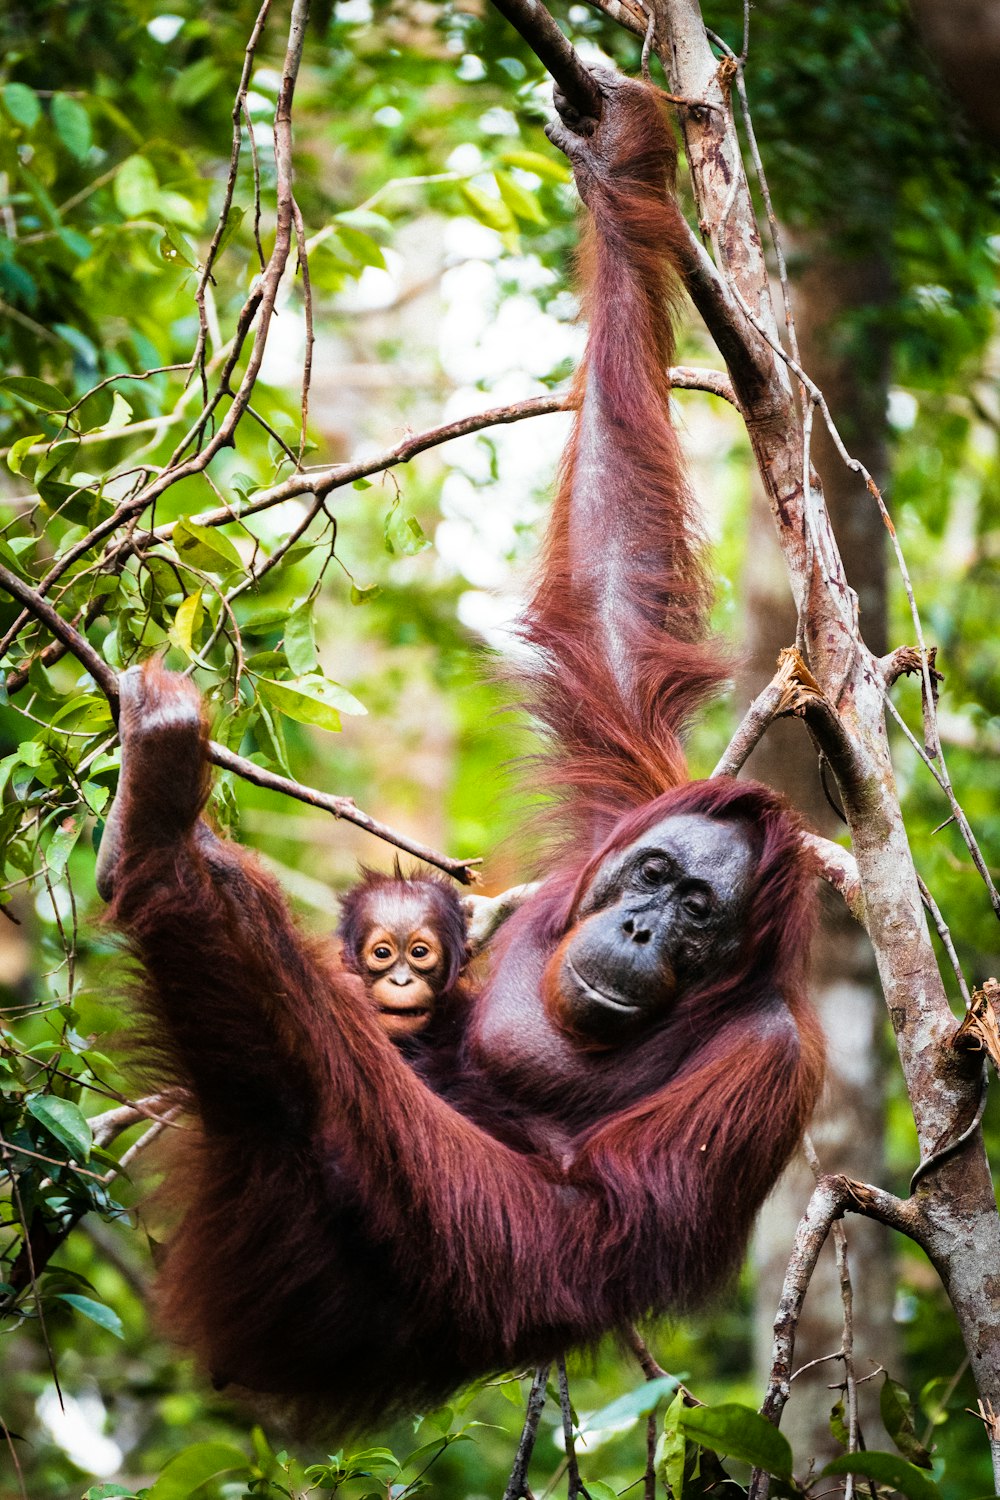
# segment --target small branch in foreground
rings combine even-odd
[[[918,1216],[912,1203],[903,1201],[880,1189],[840,1176],[824,1175],[819,1178],[796,1232],[775,1320],[771,1370],[761,1414],[777,1427],[790,1392],[796,1332],[808,1288],[822,1248],[834,1224],[846,1212],[855,1211],[900,1231],[920,1243]],[[769,1489],[769,1478],[762,1470],[754,1469],[747,1500],[766,1500]]]
[[[266,789],[273,790],[329,812],[334,816],[353,823],[375,836],[436,867],[466,885],[476,884],[478,859],[460,860],[439,853],[375,820],[356,806],[353,799],[324,793],[264,769],[215,742],[209,742],[208,757],[212,763]],[[48,628],[83,665],[107,697],[113,718],[117,722],[119,695],[117,675],[85,637],[58,614],[54,607],[35,590],[0,563],[0,585]]]
[[[736,775],[774,718],[789,714],[804,718],[816,740],[834,768],[845,795],[850,795],[860,781],[856,751],[833,704],[826,698],[798,650],[794,647],[784,649],[778,656],[778,670],[770,683],[752,703],[725,753],[713,771],[712,776]]]
[[[804,832],[801,837],[803,842],[811,849],[817,861],[820,876],[841,895],[850,913],[867,930],[867,916],[857,863],[851,851],[822,836]]]
[[[575,1447],[575,1435],[572,1408],[565,1359],[561,1357],[557,1363],[559,1397],[566,1458],[568,1500],[575,1500],[581,1495],[590,1500],[589,1494],[582,1482]]]
[[[357,807],[351,798],[324,793],[273,772],[267,771],[211,740],[207,751],[210,761],[223,769],[229,770],[261,787],[277,792],[331,813],[334,817],[350,822],[382,840],[440,869],[466,886],[478,882],[477,866],[482,862],[479,858],[463,860],[446,856],[382,824]]]
[[[798,701],[797,690],[804,682],[815,688],[815,683],[798,652],[793,649],[785,649],[779,654],[777,671],[772,679],[750,705],[724,753],[711,773],[712,777],[736,776],[775,718],[794,710]]]
[[[575,410],[575,402],[565,393],[534,397],[460,418],[415,434],[410,433],[384,452],[361,459],[293,474],[280,483],[257,491],[245,505],[200,513],[191,518],[201,526],[217,526],[248,517],[307,493],[321,499],[346,485],[406,463],[424,451],[493,426],[506,425],[537,416]],[[667,372],[672,390],[698,390],[715,396],[739,407],[730,379],[724,371],[676,365]],[[154,529],[142,542],[168,540],[173,530],[173,522]]]
[[[546,1398],[546,1388],[550,1365],[546,1364],[539,1367],[535,1372],[527,1401],[525,1419],[513,1466],[504,1493],[503,1500],[525,1500],[531,1493],[527,1484],[527,1473],[536,1440],[539,1423]]]

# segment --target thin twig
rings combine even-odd
[[[537,1435],[541,1414],[545,1404],[547,1380],[551,1366],[547,1364],[541,1366],[535,1371],[527,1402],[524,1422],[513,1466],[504,1493],[503,1500],[522,1500],[530,1494],[527,1483],[527,1474]]]
[[[582,1494],[585,1500],[590,1500],[590,1496],[581,1479],[575,1448],[575,1438],[572,1408],[565,1362],[564,1357],[557,1360],[557,1374],[561,1416],[566,1458],[568,1500],[574,1500]]]

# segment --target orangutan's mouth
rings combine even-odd
[[[596,988],[582,977],[567,955],[565,962],[573,980],[580,990],[597,1003],[625,1013],[633,1013],[641,1008],[634,1002],[627,1001],[622,997],[610,995],[603,991]]]

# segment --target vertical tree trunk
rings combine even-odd
[[[829,1084],[812,1134],[824,1169],[883,1183],[885,1049],[881,1043],[885,1010],[869,941],[838,899],[825,899],[822,938],[815,957],[813,997],[829,1036]],[[795,315],[803,365],[826,395],[849,446],[881,482],[885,467],[885,434],[889,363],[884,341],[858,332],[857,320],[886,302],[890,289],[887,267],[878,257],[848,260],[835,256],[820,240],[806,237],[795,248],[804,265],[794,284]],[[875,506],[859,501],[857,480],[838,460],[822,424],[814,433],[813,452],[848,579],[859,595],[861,630],[876,655],[886,650],[885,532]],[[764,490],[756,485],[751,526],[754,543],[745,578],[746,656],[738,686],[740,702],[747,701],[772,677],[777,652],[795,640],[795,616]],[[847,1231],[853,1286],[856,1369],[860,1378],[882,1363],[895,1372],[894,1281],[888,1235],[882,1226],[851,1219]],[[800,1156],[786,1173],[763,1213],[755,1246],[757,1269],[755,1343],[761,1372],[770,1369],[773,1321],[794,1230],[813,1186],[812,1173]],[[834,838],[842,828],[823,792],[816,755],[801,722],[786,721],[772,726],[748,764],[748,772],[784,791],[818,832]],[[782,1422],[798,1460],[833,1457],[841,1449],[830,1433],[825,1387],[838,1379],[842,1366],[826,1362],[801,1379]],[[843,1311],[832,1243],[827,1243],[811,1286],[795,1344],[798,1367],[841,1347]],[[862,1426],[870,1447],[886,1446],[877,1427],[879,1381],[859,1387]]]

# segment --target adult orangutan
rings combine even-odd
[[[563,114],[549,135],[570,156],[590,220],[582,262],[589,336],[576,421],[524,634],[535,654],[527,691],[551,741],[550,778],[561,796],[568,832],[553,874],[500,933],[484,988],[470,1000],[465,1043],[444,1069],[413,1067],[385,1034],[360,980],[293,924],[277,886],[248,853],[214,836],[199,817],[206,795],[205,726],[193,687],[151,663],[122,677],[123,773],[100,883],[144,968],[163,1081],[182,1081],[195,1100],[202,1127],[196,1153],[174,1169],[182,1212],[158,1282],[162,1319],[218,1379],[315,1405],[345,1427],[438,1397],[475,1375],[546,1358],[647,1313],[686,1306],[707,1294],[736,1265],[756,1211],[799,1138],[821,1083],[821,1040],[803,993],[813,882],[794,819],[767,788],[739,781],[688,782],[679,737],[686,720],[725,674],[706,636],[709,590],[669,412],[671,253],[684,229],[671,190],[676,150],[653,91],[602,70],[600,121]]]

